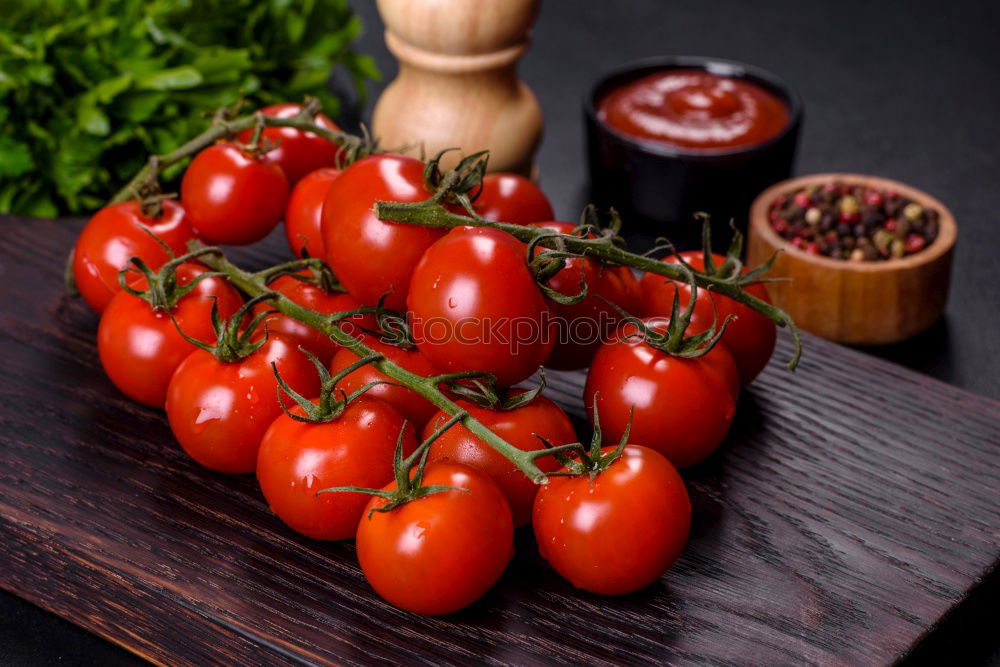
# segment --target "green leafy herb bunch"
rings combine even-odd
[[[339,64],[347,69],[361,98],[365,79],[379,76],[371,58],[354,52],[351,45],[362,27],[345,0],[0,0],[0,212],[49,217],[85,213],[97,208],[152,154],[167,153],[208,125],[207,113],[244,97],[254,106],[301,100],[306,94],[320,98],[328,115],[337,115],[340,105],[327,86],[332,67]]]

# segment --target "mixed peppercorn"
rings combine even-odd
[[[834,181],[826,184],[807,187],[778,197],[773,203],[769,213],[771,225],[778,234],[803,251],[832,258],[853,261],[876,261],[902,257],[919,252],[933,242],[939,231],[939,211],[926,207],[894,191]]]

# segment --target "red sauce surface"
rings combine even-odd
[[[659,72],[640,78],[612,91],[598,102],[598,116],[603,123],[629,136],[688,149],[715,149],[748,147],[771,139],[780,133],[789,121],[789,109],[779,98],[759,85],[745,80],[721,76],[697,69],[680,69]]]

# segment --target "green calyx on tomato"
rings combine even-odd
[[[562,464],[566,470],[546,473],[550,476],[559,476],[574,477],[588,475],[592,481],[601,472],[605,470],[620,458],[628,442],[631,426],[634,407],[630,409],[628,422],[619,442],[615,448],[604,454],[603,440],[597,406],[597,398],[598,392],[595,392],[593,403],[593,433],[589,450],[585,450],[580,443],[558,447],[553,447],[542,438],[548,452]],[[568,449],[574,449],[580,450],[582,455],[577,459],[572,458],[563,453]]]
[[[373,309],[360,309],[359,314],[374,314],[379,329],[372,333],[378,337],[381,342],[405,350],[412,349],[416,347],[412,332],[404,313],[385,307],[384,303],[392,292],[387,292],[381,296]]]
[[[445,154],[459,148],[447,148],[438,152],[426,165],[423,172],[424,181],[428,190],[434,193],[432,200],[438,203],[448,203],[459,204],[471,211],[472,207],[469,193],[481,185],[487,167],[489,152],[485,151],[474,153],[464,158],[451,170],[443,173],[440,167],[440,161]]]
[[[456,374],[445,381],[449,391],[464,400],[479,407],[498,412],[509,412],[528,405],[538,397],[545,388],[546,382],[544,371],[539,370],[540,380],[538,385],[530,390],[517,393],[509,390],[501,392],[496,388],[494,376],[487,374]]]
[[[583,259],[583,255],[567,251],[562,240],[562,235],[556,232],[551,232],[533,238],[528,244],[527,249],[528,267],[538,286],[545,296],[556,303],[562,305],[576,305],[585,299],[589,292],[586,276],[586,272],[581,272],[581,276],[578,293],[573,295],[564,294],[548,285],[548,281],[565,268],[568,259]],[[539,248],[539,242],[551,238],[556,240],[557,249]]]
[[[468,413],[463,410],[454,415],[442,425],[407,457],[403,458],[404,435],[406,431],[406,421],[400,432],[394,456],[393,469],[396,488],[391,490],[346,486],[318,490],[316,495],[333,492],[345,492],[362,493],[383,498],[388,501],[385,505],[372,508],[368,513],[369,520],[374,512],[386,513],[417,499],[442,492],[457,491],[468,492],[467,489],[449,486],[435,485],[423,485],[424,472],[430,447],[443,433],[466,417]]]
[[[274,271],[268,271],[264,277],[265,283],[270,283],[282,276],[287,275],[295,280],[321,289],[328,294],[342,293],[346,291],[329,266],[325,261],[319,258],[304,256],[301,262],[293,262],[273,267]],[[299,270],[299,265],[304,263],[304,271]]]
[[[248,314],[256,304],[274,297],[274,292],[266,292],[247,301],[229,319],[222,319],[216,302],[211,309],[211,321],[216,340],[214,345],[208,344],[187,335],[176,321],[174,323],[178,331],[189,343],[211,354],[220,362],[226,364],[238,362],[250,356],[267,343],[268,337],[265,330],[265,335],[257,336],[258,327],[267,317],[278,311],[268,310],[258,314],[244,327],[242,326]]]
[[[711,231],[710,218],[707,213],[696,213],[695,218],[702,220],[702,239],[703,267],[700,272],[711,277],[727,280],[731,280],[738,286],[746,286],[770,281],[760,277],[771,269],[777,256],[777,250],[766,262],[751,270],[744,272],[741,257],[743,246],[743,235],[730,219],[730,226],[733,232],[733,238],[727,250],[722,263],[716,265],[716,256],[712,251]],[[674,253],[678,263],[693,271],[699,270],[685,260],[680,253]]]
[[[668,328],[661,333],[646,325],[643,321],[624,311],[616,305],[611,303],[627,323],[633,325],[636,330],[627,337],[640,339],[651,347],[679,358],[691,359],[704,356],[718,343],[734,316],[728,314],[720,325],[715,317],[710,327],[700,333],[687,336],[686,333],[694,313],[698,288],[695,281],[693,268],[686,264],[681,264],[682,270],[687,276],[692,295],[682,315],[680,308],[679,290],[674,292]]]
[[[184,285],[178,285],[177,267],[184,263],[198,258],[203,255],[216,252],[215,248],[189,253],[180,257],[173,257],[173,252],[163,241],[150,232],[151,237],[165,249],[172,258],[155,273],[140,257],[132,257],[118,275],[118,281],[122,290],[149,303],[153,310],[159,312],[170,312],[181,298],[193,291],[202,280],[221,275],[213,272],[202,273]],[[129,283],[132,272],[140,273],[146,280],[148,286],[142,290],[134,288]]]
[[[285,413],[290,419],[301,422],[317,424],[334,421],[340,417],[349,404],[381,382],[371,382],[348,394],[335,386],[345,377],[359,368],[383,358],[380,354],[373,354],[360,359],[346,367],[335,375],[331,375],[323,363],[306,349],[300,346],[299,350],[305,354],[315,367],[321,381],[318,401],[312,401],[298,393],[283,380],[274,364],[271,365],[279,388],[279,400]],[[286,407],[280,396],[282,391],[297,403],[303,412],[302,416],[296,414]]]

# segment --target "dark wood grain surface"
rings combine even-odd
[[[528,534],[519,535],[518,555],[497,587],[471,609],[443,619],[416,617],[386,605],[366,586],[349,543],[327,544],[299,538],[269,514],[252,477],[228,477],[200,469],[174,444],[162,414],[127,402],[103,376],[94,344],[97,318],[84,305],[63,296],[58,268],[80,224],[0,218],[0,354],[5,372],[0,409],[0,586],[150,659],[177,664],[222,660],[233,662],[287,661],[485,663],[708,661],[714,663],[883,662],[901,657],[992,573],[1000,553],[1000,404],[853,351],[809,337],[803,363],[793,376],[773,363],[741,399],[736,424],[722,451],[686,475],[696,510],[692,538],[682,559],[657,585],[625,598],[604,598],[576,592],[542,563]],[[581,376],[554,373],[548,393],[579,417]],[[232,253],[249,267],[280,258],[280,242],[274,238],[262,248]],[[790,342],[782,336],[776,357],[787,358]]]

